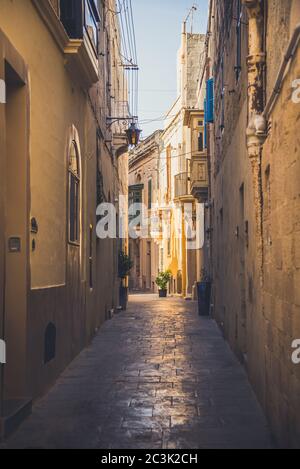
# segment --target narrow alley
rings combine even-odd
[[[175,298],[161,300],[153,295],[135,295],[130,298],[129,309],[115,316],[103,326],[90,347],[83,351],[62,375],[52,390],[34,406],[32,415],[6,443],[5,448],[68,448],[144,449],[261,448],[272,448],[271,440],[265,420],[242,368],[224,341],[214,320],[198,317],[196,303]]]
[[[126,454],[126,450],[155,450],[160,456],[180,449],[197,455],[197,449],[300,449],[300,0],[99,0],[0,0],[0,448],[98,449],[96,455]]]

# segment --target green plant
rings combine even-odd
[[[122,251],[119,252],[118,265],[118,270],[119,278],[122,279],[126,278],[129,274],[131,270],[133,267],[133,262],[129,256],[125,253]]]
[[[160,290],[167,290],[167,286],[172,277],[172,274],[170,270],[168,270],[164,272],[160,272],[157,278],[156,279],[156,283]]]

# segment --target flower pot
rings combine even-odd
[[[159,297],[162,298],[166,298],[167,296],[167,290],[159,290]]]
[[[211,289],[211,283],[209,282],[198,282],[197,284],[198,306],[198,311],[200,316],[209,316],[210,314]]]
[[[128,287],[125,287],[121,285],[120,287],[119,294],[119,301],[120,305],[124,311],[127,309],[128,297]]]

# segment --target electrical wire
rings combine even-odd
[[[134,47],[133,42],[131,25],[129,17],[128,6],[127,0],[123,0],[124,4],[124,13],[126,30],[128,42],[129,51],[131,59],[133,60],[135,59],[134,52]]]
[[[132,58],[135,63],[137,62],[136,51],[136,45],[134,41],[133,33],[133,29],[132,22],[130,18],[128,0],[124,0],[125,6],[125,19],[128,36],[129,40],[131,55]],[[136,71],[134,70],[132,74],[132,109],[134,114],[136,114],[136,91],[137,87],[136,80]]]
[[[129,57],[127,48],[127,44],[125,38],[125,31],[123,19],[122,8],[121,2],[122,1],[118,0],[119,7],[121,14],[120,12],[120,17],[121,35],[121,39],[123,50],[125,54],[125,57]],[[129,59],[126,60],[130,61]]]
[[[138,113],[138,77],[137,54],[137,49],[135,31],[132,4],[131,0],[122,0],[118,0],[118,3],[120,11],[120,25],[122,41],[122,55],[126,57],[124,65],[126,78],[128,85],[128,98],[130,111],[133,121]]]
[[[165,114],[160,116],[156,118],[150,119],[141,120],[140,122],[143,123],[147,123],[158,122],[170,119],[172,119],[179,115],[179,113],[178,113],[171,115],[167,115]]]
[[[128,101],[129,109],[129,115],[126,117],[131,117],[133,122],[137,120],[138,108],[138,76],[137,53],[137,48],[135,30],[132,4],[132,0],[116,0],[116,7],[119,11],[113,10],[107,6],[107,11],[112,14],[115,27],[119,32],[120,37],[120,41],[117,41],[117,46],[121,62],[119,66],[123,67],[123,102]],[[118,21],[116,21],[117,15],[118,17]]]
[[[132,27],[133,40],[134,46],[135,61],[136,65],[138,63],[137,50],[136,38],[135,27],[134,19],[133,15],[132,0],[129,0],[130,10],[130,15]],[[136,104],[135,115],[138,115],[138,104],[139,94],[138,90],[139,86],[139,76],[137,71],[136,70],[136,74],[135,92],[136,90],[135,100]]]
[[[180,154],[172,155],[168,157],[155,156],[148,160],[146,161],[148,162],[152,161],[156,159],[156,160],[165,161],[169,159],[173,159],[178,158],[185,156],[194,154],[195,152],[196,151],[191,151],[189,152],[185,152]],[[175,151],[174,149],[173,151]]]

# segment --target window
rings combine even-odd
[[[87,31],[89,38],[96,52],[98,52],[98,24],[97,24],[100,20],[99,14],[97,11],[97,9],[93,0],[85,0],[85,23],[84,21],[86,31]]]
[[[80,0],[60,0],[60,18],[70,38],[75,39],[82,39],[84,30],[85,29],[96,54],[98,51],[98,24],[101,20],[96,4],[95,0],[84,0],[84,3]]]
[[[241,36],[242,14],[242,7],[241,0],[237,0],[237,17],[236,38],[237,42],[236,53],[236,63],[235,67],[236,77],[236,82],[237,80],[238,82],[241,71],[241,45],[242,47],[241,41],[242,37]]]
[[[137,184],[137,185],[129,187],[129,195],[128,199],[129,207],[130,208],[135,204],[142,204],[143,202],[143,193],[144,185],[142,184]],[[136,213],[133,213],[129,214],[129,222],[130,222],[141,214],[140,210],[136,210]]]
[[[63,25],[70,38],[75,39],[83,39],[83,29],[82,2],[77,0],[60,0],[60,18]]]
[[[69,157],[69,165],[68,169],[69,177],[69,243],[79,244],[80,242],[80,173],[79,154],[76,142],[72,140]]]
[[[143,186],[142,184],[140,185],[130,187],[129,196],[129,205],[136,204],[141,204],[143,200],[143,193],[142,195],[143,190]]]
[[[204,135],[202,131],[198,133],[198,152],[203,152],[204,150]]]
[[[152,179],[149,179],[148,184],[148,209],[151,210],[152,206]]]

